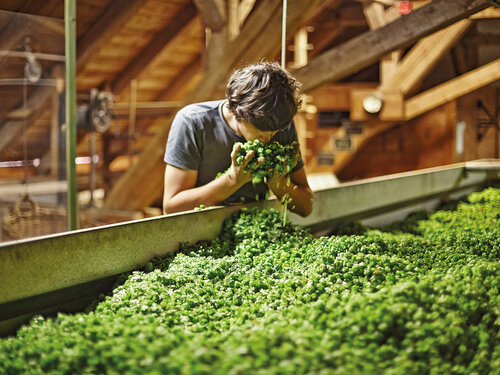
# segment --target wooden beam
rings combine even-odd
[[[294,75],[303,85],[303,90],[307,92],[323,84],[339,80],[374,63],[383,56],[391,52],[404,47],[438,30],[484,9],[490,5],[486,0],[471,0],[463,1],[435,0],[430,3],[397,20],[377,30],[368,32],[350,40],[340,46],[326,52],[310,61],[308,65],[295,71]]]
[[[383,5],[378,3],[371,3],[363,6],[363,11],[371,31],[381,28],[394,20],[389,20],[385,12]],[[399,50],[391,53],[381,58],[379,66],[379,70],[380,82],[385,82],[392,76],[397,69],[397,66],[401,56],[401,51]]]
[[[2,32],[0,35],[0,50],[4,50],[8,51],[13,50],[19,46],[24,39],[36,30],[43,29],[44,32],[48,31],[64,36],[64,24],[63,20],[56,19],[37,15],[31,15],[20,13],[8,12],[13,16],[9,17],[7,24],[3,25]],[[46,15],[49,4],[40,2],[38,3],[45,5],[39,8],[40,14]],[[0,55],[0,69],[3,65],[3,59]]]
[[[23,116],[27,122],[27,127],[31,126],[29,119],[35,113],[43,109],[46,103],[50,100],[55,89],[54,87],[38,86],[30,96],[26,104],[27,110]],[[23,120],[6,121],[0,129],[0,153],[12,142],[20,138],[24,132]]]
[[[198,56],[188,64],[172,83],[167,86],[156,98],[156,100],[167,100],[171,98],[184,87],[192,84],[191,80],[196,79],[201,69],[201,60],[200,56]],[[120,193],[126,187],[118,188],[114,187],[109,193],[105,201],[105,207],[123,207],[128,203],[120,201],[120,197],[115,195]],[[138,197],[137,205],[138,209],[148,206],[156,197],[162,189],[162,178],[160,182],[155,180],[156,196],[150,197],[141,194],[141,192],[131,192],[131,194],[136,194]],[[138,131],[144,130],[150,126],[154,126],[155,121],[152,119],[146,119],[138,122]],[[165,124],[160,128],[160,132],[165,132],[168,134],[173,116],[160,120]],[[148,146],[149,140],[145,139],[140,139],[136,142],[138,147],[141,148]],[[117,185],[121,183],[122,179],[118,179]],[[129,190],[134,190],[131,186]],[[111,163],[110,159],[107,164]],[[160,173],[163,177],[163,172]],[[158,183],[160,184],[158,188]]]
[[[187,5],[182,8],[175,14],[170,22],[157,33],[148,45],[139,52],[123,71],[121,71],[111,84],[112,93],[118,94],[129,85],[130,81],[138,76],[153,60],[178,34],[182,32],[197,15],[196,7],[189,1]]]
[[[464,44],[470,44],[474,46],[483,45],[496,45],[500,44],[500,35],[497,33],[475,33],[475,34],[468,36],[463,39]]]
[[[240,58],[240,62],[255,62],[263,57],[276,56],[279,52],[281,46],[282,14],[280,7],[261,31],[262,32],[244,51]],[[286,24],[287,35],[294,35],[300,25],[306,14],[312,10],[318,2],[318,0],[303,0],[295,2],[288,2]]]
[[[209,28],[214,32],[221,31],[226,25],[226,14],[224,6],[224,1],[220,0],[193,0],[196,7],[201,15],[204,25]]]
[[[121,0],[123,1],[113,3],[99,19],[78,41],[78,48],[77,67],[81,68],[99,45],[113,30],[124,23],[137,12],[138,8],[143,5],[143,2],[138,0]],[[27,104],[31,114],[36,115],[36,112],[43,109],[49,102],[54,89],[52,87],[40,86],[29,96],[28,103],[38,103],[34,105]],[[13,122],[8,121],[2,128],[1,132],[6,134],[8,127],[14,130],[12,134],[8,134],[2,137],[0,144],[0,152],[21,133],[22,135],[22,129]]]
[[[240,27],[238,14],[238,10],[239,0],[227,0],[228,4],[228,20],[227,24],[228,34],[228,40],[233,41],[240,33]]]
[[[473,22],[468,19],[464,19],[437,32],[420,40],[408,53],[400,63],[395,74],[391,78],[384,82],[379,86],[378,91],[384,91],[397,90],[401,92],[403,96],[414,90],[443,57],[456,43],[465,33],[469,29]]]
[[[308,59],[308,32],[307,27],[302,27],[295,33],[294,38],[294,47],[293,45],[294,59],[289,65],[295,68],[299,68],[303,66],[307,65]]]
[[[491,7],[486,9],[471,16],[470,18],[473,19],[491,19],[500,18],[500,8],[498,8],[493,6]]]
[[[355,156],[357,151],[364,147],[369,141],[377,135],[382,133],[394,127],[396,123],[390,122],[379,122],[375,123],[371,123],[363,128],[363,133],[358,135],[351,135],[351,139],[355,147],[355,150],[349,151],[350,150],[334,151],[334,161],[333,170],[334,174],[338,174],[352,161]]]
[[[409,99],[405,102],[405,108],[406,120],[409,120],[439,106],[469,93],[500,79],[500,58],[440,85],[415,96]]]
[[[345,28],[339,25],[339,26],[330,31],[324,35],[321,35],[316,41],[312,42],[313,48],[310,55],[312,57],[320,55],[334,40],[344,33]]]
[[[60,36],[61,48],[61,54],[64,48],[64,24],[63,20],[55,19],[50,17],[31,15],[21,13],[7,12],[8,20],[3,27],[0,37],[0,50],[5,51],[13,51],[22,46],[24,41],[30,34],[38,32],[58,34]],[[10,58],[8,53],[0,53],[0,71],[3,71]],[[47,14],[50,4],[45,2],[42,7],[42,2],[38,2],[35,10],[40,11],[41,14]],[[5,121],[5,112],[0,115],[0,125]],[[22,102],[16,105],[21,106]]]
[[[363,12],[369,27],[372,31],[384,26],[388,23],[386,17],[384,7],[382,4],[374,2],[363,5]]]
[[[205,77],[186,99],[185,103],[195,102],[208,99],[221,83],[225,83],[227,77],[235,66],[243,61],[246,63],[256,61],[265,56],[271,56],[270,52],[279,50],[281,33],[277,32],[270,34],[272,27],[281,27],[281,21],[271,26],[269,21],[276,18],[281,19],[281,0],[269,0],[262,3],[251,13],[238,38],[229,44],[225,59],[208,71]],[[165,165],[163,161],[164,150],[171,124],[169,120],[149,142],[139,156],[137,161],[113,187],[105,203],[105,207],[117,209],[141,209],[155,200],[161,193],[163,185],[163,177]],[[300,24],[303,18],[316,4],[318,0],[289,2],[288,9],[287,29],[293,32]]]
[[[143,1],[139,0],[122,0],[118,1],[112,1],[111,4],[102,15],[77,41],[77,69],[80,71],[91,56],[100,46],[104,40],[106,40],[111,33],[118,29],[137,13],[138,9],[143,5]]]
[[[465,59],[465,51],[463,47],[462,43],[459,42],[453,47],[451,51],[452,55],[452,58],[455,70],[455,75],[461,75],[467,72],[467,63]]]
[[[240,0],[238,7],[238,21],[240,29],[242,27],[248,16],[252,10],[255,4],[256,0]]]
[[[228,44],[224,55],[224,59],[220,60],[219,64],[210,65],[204,80],[189,96],[185,102],[194,102],[209,99],[215,89],[231,72],[239,61],[241,56],[246,48],[249,48],[250,44],[260,36],[266,24],[274,13],[278,12],[282,2],[281,0],[269,0],[260,4],[251,15],[241,31],[240,35],[233,41]]]

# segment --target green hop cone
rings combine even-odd
[[[275,172],[286,175],[292,172],[296,142],[289,145],[282,145],[278,142],[274,142],[267,144],[257,139],[257,140],[241,143],[241,147],[236,158],[237,163],[241,163],[249,151],[254,151],[254,156],[247,165],[246,170],[252,172],[253,177],[252,182],[254,185],[271,178]],[[258,163],[258,159],[263,157],[264,161],[260,166],[256,167]]]

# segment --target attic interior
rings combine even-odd
[[[289,1],[286,15],[285,66],[302,84],[304,105],[294,119],[311,187],[319,189],[345,182],[480,159],[500,158],[500,9],[491,1],[456,2],[452,1],[342,0]],[[283,0],[77,0],[76,5],[76,82],[77,124],[76,167],[80,226],[85,228],[161,215],[164,164],[163,155],[172,119],[178,109],[192,102],[223,98],[225,81],[234,69],[261,60],[280,61],[282,38]],[[65,99],[65,40],[64,1],[58,0],[37,1],[5,0],[0,6],[0,176],[1,242],[67,230],[65,213],[67,201]],[[8,232],[9,220],[35,208],[50,217],[50,224],[40,222],[36,228]],[[29,193],[30,200],[19,202],[22,193]]]

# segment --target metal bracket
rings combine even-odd
[[[498,130],[500,131],[500,127],[498,123],[498,113],[499,109],[497,106],[495,115],[492,115],[487,108],[480,99],[477,102],[477,106],[478,110],[483,110],[486,115],[487,115],[488,119],[484,120],[479,119],[477,125],[477,141],[481,141],[484,137],[489,129],[490,126],[494,126]]]

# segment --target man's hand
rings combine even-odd
[[[289,183],[291,174],[294,167],[297,165],[300,153],[300,147],[297,142],[294,146],[293,157],[293,161],[290,167],[287,165],[286,160],[283,160],[283,169],[282,167],[283,172],[279,173],[277,169],[275,169],[273,175],[267,182],[267,184],[272,191],[276,190],[281,184]]]
[[[241,144],[237,143],[233,148],[231,155],[231,166],[228,172],[229,177],[233,180],[239,185],[243,185],[251,181],[253,177],[252,175],[252,171],[260,166],[264,162],[264,158],[262,157],[258,159],[258,163],[250,170],[245,170],[251,160],[254,156],[254,151],[249,151],[246,155],[242,162],[238,164],[237,159],[238,152],[241,148]]]

